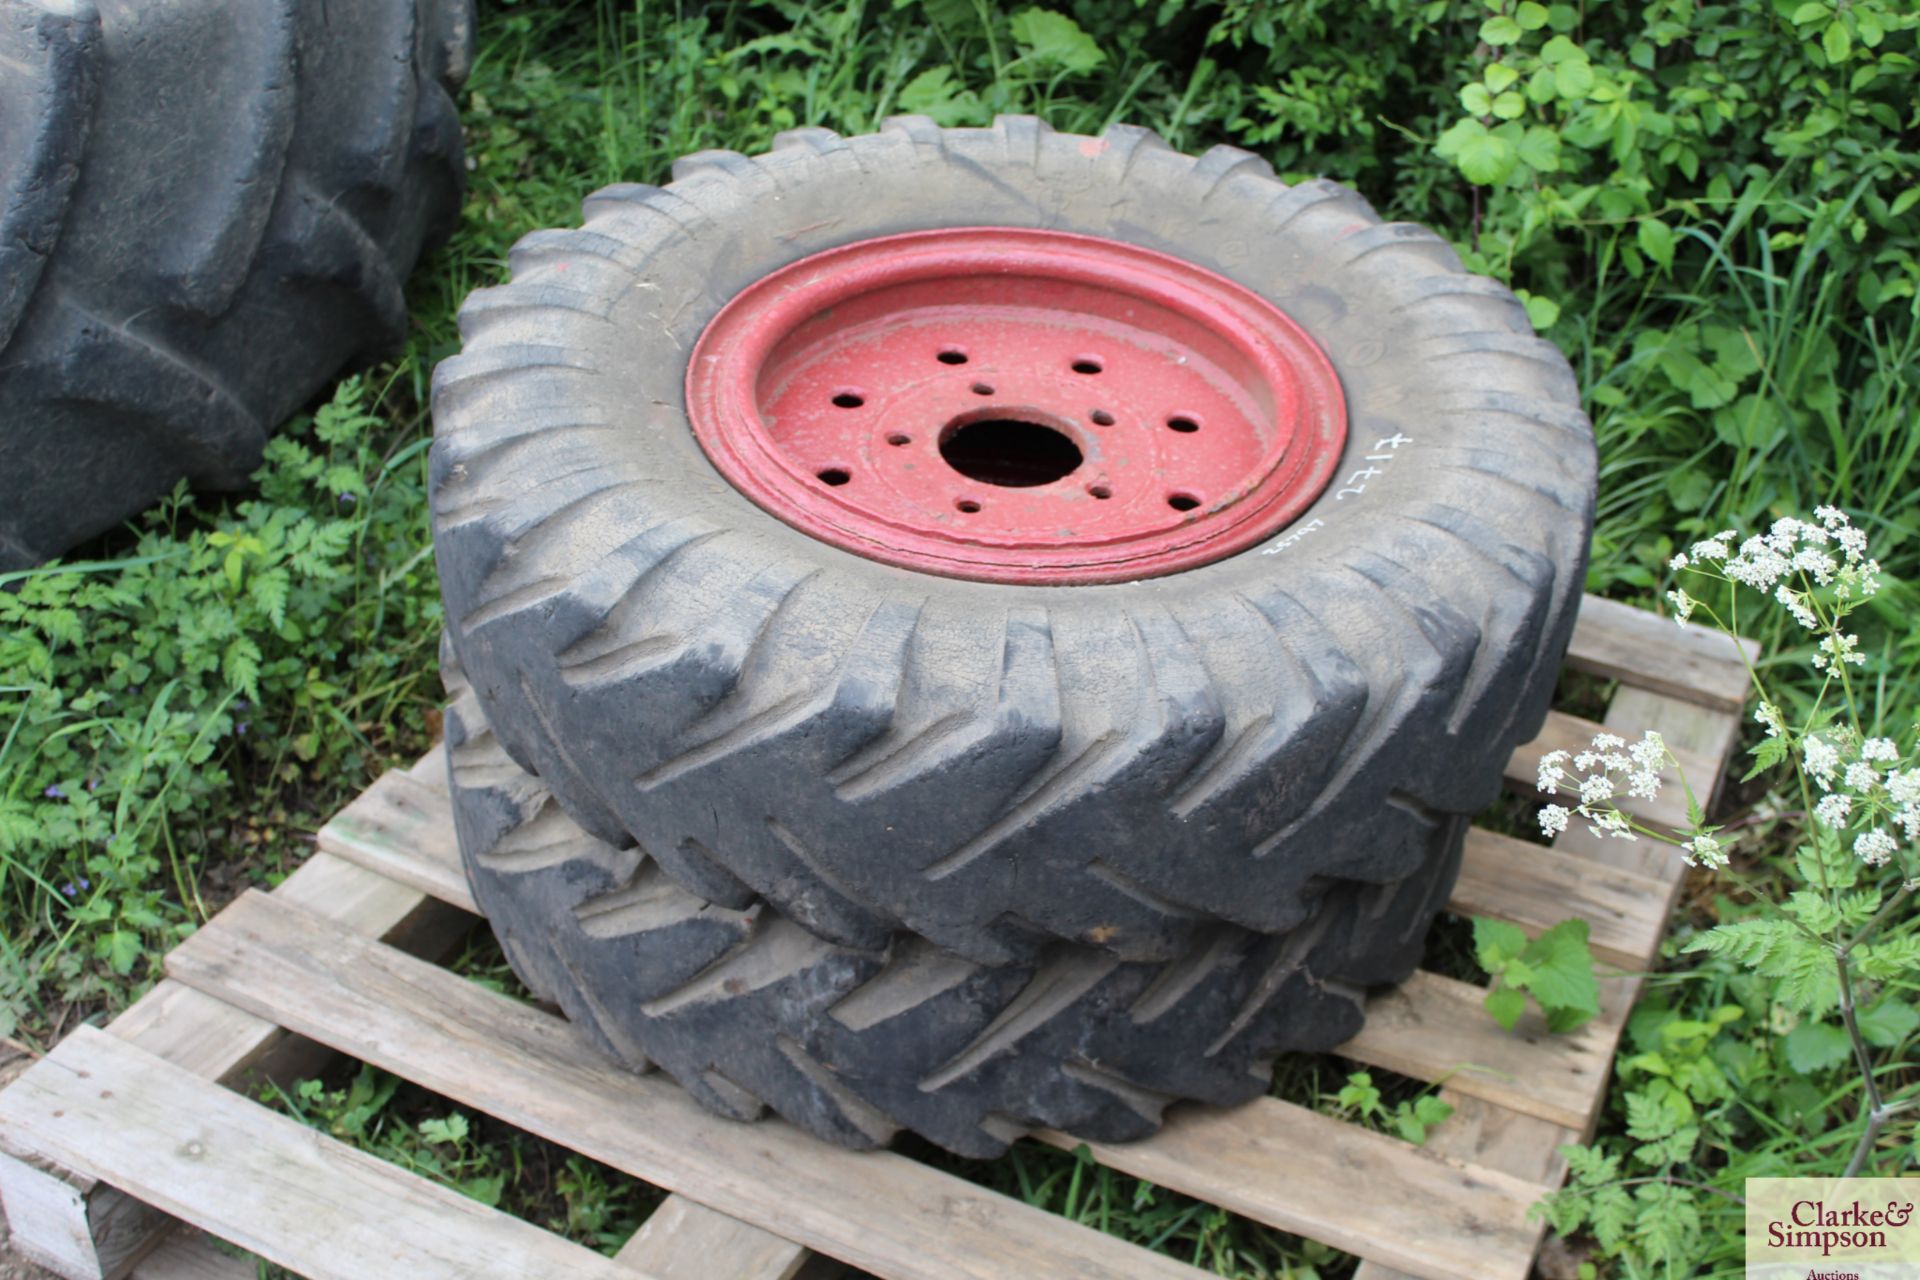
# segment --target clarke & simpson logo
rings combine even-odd
[[[1747,1183],[1747,1275],[1751,1280],[1920,1280],[1920,1179],[1890,1178],[1854,1179],[1820,1178],[1816,1179],[1750,1179]]]

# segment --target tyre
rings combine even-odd
[[[755,901],[734,909],[694,897],[636,847],[617,848],[580,830],[541,783],[506,755],[452,667],[446,720],[454,814],[468,880],[516,973],[532,992],[559,1005],[603,1050],[637,1071],[658,1064],[713,1112],[747,1121],[768,1109],[842,1146],[876,1147],[906,1128],[964,1156],[993,1157],[1029,1128],[1054,1127],[1092,1141],[1126,1141],[1150,1134],[1176,1097],[1237,1104],[1266,1092],[1273,1056],[1286,1050],[1331,1050],[1362,1024],[1358,981],[1395,980],[1409,973],[1435,909],[1432,887],[1453,880],[1465,823],[1451,822],[1431,840],[1428,864],[1394,885],[1328,887],[1306,927],[1275,937],[1215,923],[1169,962],[1125,962],[1096,947],[1060,942],[1031,964],[986,968],[904,933],[876,950],[842,947],[814,936]]]
[[[465,77],[471,42],[471,0],[196,0],[146,5],[120,0],[0,0],[0,391],[0,570],[33,564],[140,511],[183,477],[205,488],[243,488],[270,431],[344,367],[397,350],[407,328],[401,284],[424,246],[445,238],[457,218],[465,161],[452,93]]]
[[[584,229],[534,232],[513,250],[511,284],[474,293],[461,312],[464,350],[435,371],[434,532],[453,647],[501,744],[588,833],[643,854],[697,896],[740,911],[759,901],[830,942],[872,951],[903,927],[977,964],[1031,963],[1070,940],[1130,962],[1173,961],[1223,923],[1272,935],[1299,929],[1334,884],[1394,884],[1426,867],[1437,834],[1492,800],[1510,750],[1538,730],[1577,607],[1591,520],[1596,460],[1569,368],[1505,288],[1464,272],[1448,245],[1420,227],[1382,223],[1357,194],[1327,181],[1287,187],[1256,157],[1225,147],[1191,159],[1133,127],[1077,138],[1020,117],[953,131],[907,116],[866,137],[795,130],[760,157],[707,152],[680,160],[670,187],[612,187],[587,199]]]

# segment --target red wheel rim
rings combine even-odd
[[[686,383],[691,425],[708,457],[733,485],[785,523],[857,555],[923,572],[986,581],[1039,584],[1112,582],[1182,572],[1272,537],[1308,507],[1331,479],[1347,434],[1340,383],[1324,353],[1286,314],[1241,286],[1177,258],[1114,241],[1033,229],[965,228],[886,236],[815,254],[763,278],[731,300],[696,343]]]

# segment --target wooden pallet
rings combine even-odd
[[[17,1249],[75,1280],[241,1277],[252,1269],[180,1226],[187,1223],[316,1280],[454,1276],[791,1277],[814,1252],[886,1278],[1199,1275],[1190,1267],[992,1192],[894,1152],[847,1153],[775,1120],[744,1126],[708,1116],[664,1076],[634,1077],[602,1060],[561,1019],[469,983],[433,962],[471,923],[472,902],[459,866],[439,752],[384,776],[321,829],[317,853],[273,893],[248,892],[166,958],[167,978],[104,1030],[82,1028],[0,1093],[0,1185]],[[1532,1014],[1508,1035],[1482,1011],[1480,987],[1427,972],[1373,998],[1365,1030],[1339,1052],[1358,1062],[1438,1083],[1456,1113],[1420,1148],[1270,1097],[1229,1111],[1183,1104],[1151,1140],[1090,1146],[1099,1163],[1360,1256],[1365,1279],[1525,1277],[1543,1233],[1527,1209],[1565,1174],[1557,1147],[1591,1132],[1641,971],[1652,966],[1683,868],[1668,848],[1594,838],[1576,827],[1549,848],[1474,829],[1452,910],[1507,919],[1535,932],[1571,915],[1590,920],[1595,953],[1624,972],[1603,981],[1602,1015],[1571,1036],[1550,1036]],[[673,1193],[614,1260],[454,1194],[273,1113],[234,1090],[263,1075],[311,1074],[331,1051],[360,1059]],[[1658,728],[1698,780],[1719,776],[1735,741],[1746,676],[1739,655],[1723,637],[1589,597],[1568,664],[1621,682],[1603,723],[1623,735]],[[1601,725],[1555,711],[1538,740],[1514,754],[1507,777],[1528,793],[1542,751],[1584,743]],[[1683,816],[1675,788],[1638,815],[1673,824]],[[1037,1140],[1072,1149],[1074,1138],[1045,1132]]]

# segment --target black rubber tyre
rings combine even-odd
[[[1438,828],[1416,873],[1391,885],[1330,887],[1309,924],[1286,936],[1269,936],[1215,923],[1170,962],[1130,964],[1094,947],[1058,942],[1033,964],[986,968],[906,934],[876,951],[837,947],[754,902],[735,910],[691,896],[635,847],[616,849],[579,829],[540,783],[503,752],[450,667],[454,701],[446,717],[454,813],[468,880],[517,974],[534,993],[556,1003],[606,1051],[635,1070],[658,1064],[714,1112],[749,1121],[766,1107],[826,1139],[853,1147],[879,1146],[904,1127],[965,1156],[992,1157],[1028,1128],[1055,1127],[1090,1140],[1125,1141],[1151,1133],[1176,1097],[1232,1105],[1265,1093],[1276,1053],[1332,1049],[1362,1025],[1359,982],[1394,981],[1412,971],[1427,929],[1457,868],[1465,822]]]
[[[401,283],[424,247],[452,231],[462,192],[465,159],[452,93],[466,76],[472,33],[471,0],[187,0],[159,5],[113,0],[0,0],[0,419],[0,570],[38,562],[142,509],[184,477],[207,488],[244,487],[270,431],[346,365],[397,350],[407,330]]]
[[[1594,446],[1568,366],[1501,285],[1464,273],[1453,251],[1430,231],[1381,222],[1357,194],[1327,181],[1286,188],[1257,157],[1227,147],[1187,158],[1140,129],[1114,126],[1098,140],[1057,134],[1029,118],[952,131],[909,116],[868,137],[793,131],[762,157],[707,152],[678,161],[672,187],[612,187],[586,200],[586,229],[534,232],[512,251],[513,283],[473,294],[461,313],[465,350],[435,371],[434,532],[453,644],[504,747],[601,840],[638,844],[692,892],[739,910],[760,897],[823,938],[873,949],[902,926],[983,964],[1033,958],[1058,939],[1090,941],[1129,961],[1185,955],[1219,920],[1274,934],[1300,927],[1330,880],[1392,883],[1423,865],[1437,830],[1491,802],[1510,750],[1538,730],[1578,604],[1595,490]],[[868,237],[953,224],[1036,226],[1118,238],[1190,260],[1253,288],[1305,326],[1331,357],[1349,404],[1349,445],[1336,483],[1285,534],[1249,551],[1179,574],[1115,585],[1024,587],[932,577],[879,564],[814,540],[769,515],[719,477],[688,428],[683,389],[688,354],[709,318],[748,282],[814,251]]]

